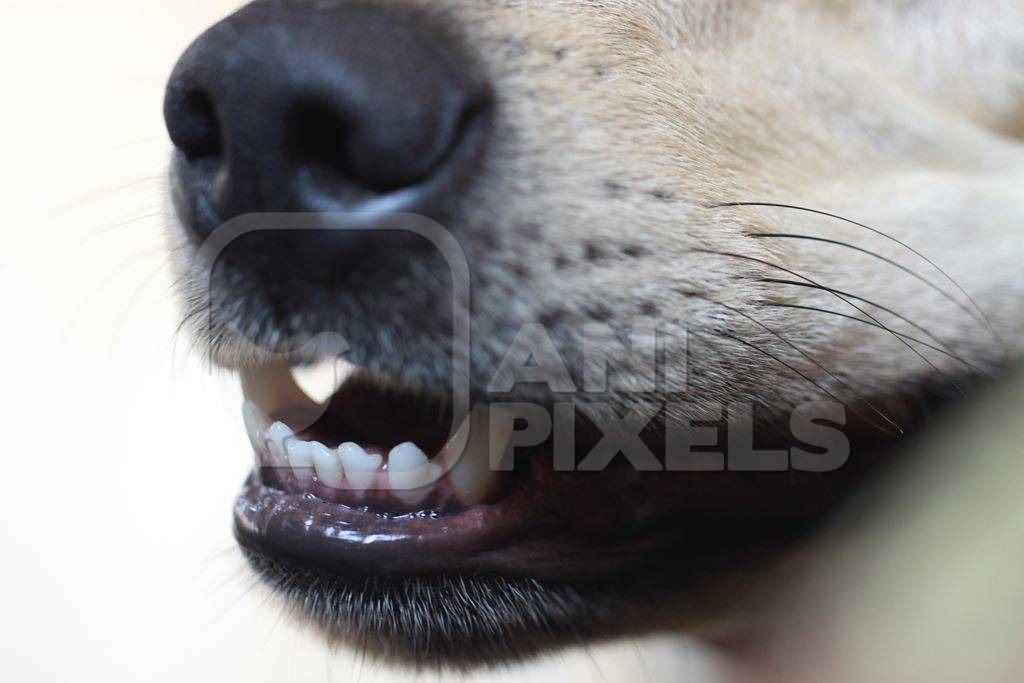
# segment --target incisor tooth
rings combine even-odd
[[[344,485],[344,475],[338,454],[320,443],[314,441],[311,446],[314,467],[319,480],[327,486],[336,489],[342,489]]]
[[[360,445],[353,443],[345,443],[338,447],[338,454],[350,487],[355,490],[364,491],[373,483],[381,467],[383,460],[382,456],[375,454],[368,454]]]
[[[301,486],[306,486],[311,483],[313,471],[313,456],[312,443],[293,438],[286,441],[285,446],[291,468]]]

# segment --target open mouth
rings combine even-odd
[[[245,423],[257,462],[235,508],[237,536],[245,549],[318,574],[336,577],[483,574],[555,580],[600,576],[618,569],[651,543],[652,535],[637,531],[650,520],[642,507],[629,502],[646,477],[626,467],[612,467],[604,473],[589,473],[581,486],[576,474],[554,471],[549,442],[516,451],[516,457],[503,464],[518,417],[502,407],[480,404],[456,420],[447,401],[384,385],[366,373],[352,372],[330,397],[317,402],[298,386],[292,368],[282,365],[244,373]]]
[[[443,400],[387,385],[364,373],[356,371],[320,402],[298,387],[294,369],[282,364],[243,373],[245,423],[257,461],[235,504],[235,533],[252,566],[332,639],[359,645],[378,656],[412,662],[470,666],[526,656],[586,638],[636,634],[695,619],[699,601],[689,598],[690,609],[680,610],[678,595],[691,593],[690,578],[734,562],[737,533],[753,542],[737,552],[749,556],[752,546],[769,546],[777,530],[751,527],[741,501],[709,528],[691,513],[707,505],[705,478],[642,472],[618,462],[601,472],[560,472],[553,465],[551,440],[518,451],[512,468],[495,468],[495,454],[502,454],[518,419],[495,406],[480,405],[458,420]],[[577,450],[586,451],[594,442],[585,428],[575,433]],[[699,523],[679,526],[687,514]]]
[[[254,567],[331,633],[392,654],[416,648],[416,660],[495,659],[557,646],[582,634],[607,636],[656,628],[668,618],[677,625],[717,607],[715,582],[743,566],[767,563],[810,530],[899,443],[857,440],[849,463],[833,472],[640,471],[625,458],[614,459],[599,472],[556,468],[552,438],[519,449],[510,447],[525,418],[498,404],[480,404],[458,417],[446,401],[356,370],[319,393],[300,389],[297,369],[281,364],[243,372],[245,422],[257,462],[235,505],[235,534]],[[601,439],[585,424],[572,434],[576,458],[591,451]],[[664,458],[665,445],[651,442],[651,452]],[[505,646],[514,633],[515,650]]]
[[[503,473],[491,467],[491,450],[503,450],[511,433],[510,427],[492,427],[491,410],[482,404],[456,422],[444,401],[384,387],[367,375],[354,373],[327,400],[317,403],[299,388],[287,367],[273,367],[247,373],[243,383],[247,399],[244,409],[245,425],[256,456],[256,466],[236,506],[237,534],[245,547],[316,571],[347,576],[397,572],[410,573],[508,567],[497,554],[523,520],[530,479],[529,467]]]
[[[536,580],[603,580],[641,567],[646,560],[667,560],[668,548],[687,548],[686,566],[703,565],[713,553],[705,551],[771,538],[816,517],[821,507],[835,501],[835,481],[856,477],[857,466],[847,465],[835,473],[640,470],[627,458],[613,458],[598,472],[556,466],[554,437],[531,445],[510,446],[513,435],[526,420],[503,405],[477,404],[467,415],[455,416],[447,401],[386,383],[366,373],[349,369],[347,378],[318,402],[298,386],[293,368],[280,364],[243,373],[245,423],[257,463],[235,507],[237,537],[246,549],[321,575],[343,577],[473,574],[526,577]],[[576,424],[571,442],[575,459],[592,450],[601,438],[585,425]],[[649,443],[655,458],[664,457],[664,443]]]

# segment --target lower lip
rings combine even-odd
[[[339,577],[481,574],[529,578],[544,581],[604,581],[654,564],[674,566],[677,572],[689,574],[719,563],[728,568],[736,558],[749,562],[753,551],[803,534],[811,508],[828,507],[835,503],[835,487],[822,484],[801,490],[800,482],[763,475],[729,477],[729,487],[713,475],[650,473],[635,481],[636,473],[617,476],[556,474],[536,464],[501,501],[450,515],[385,515],[326,502],[308,494],[288,493],[264,484],[258,472],[251,474],[235,504],[235,533],[239,542],[247,551],[320,575]],[[802,505],[794,505],[793,493],[802,491]]]
[[[661,525],[661,531],[648,529],[643,506],[626,504],[644,486],[638,478],[670,486],[668,479],[626,471],[582,474],[553,472],[542,456],[528,458],[524,470],[516,474],[515,483],[502,499],[452,514],[421,514],[389,515],[324,501],[308,493],[290,493],[266,484],[259,470],[250,475],[235,504],[235,533],[241,545],[249,551],[317,574],[341,577],[480,573],[545,580],[598,580],[660,555],[656,550],[668,546],[668,537],[679,537],[678,525]]]
[[[323,575],[340,577],[483,573],[546,580],[588,580],[615,574],[641,557],[650,557],[659,536],[620,532],[631,527],[628,508],[611,515],[607,505],[596,507],[583,486],[578,496],[552,480],[551,472],[536,461],[502,500],[449,515],[412,514],[395,516],[326,502],[309,494],[289,493],[265,484],[257,471],[249,477],[235,504],[235,533],[241,545],[248,551]]]
[[[505,540],[516,536],[517,529],[527,517],[522,512],[523,496],[514,492],[497,505],[476,507],[455,515],[443,516],[416,514],[389,516],[326,502],[308,494],[291,494],[265,485],[255,472],[246,483],[235,505],[235,530],[240,543],[249,550],[319,573],[344,576],[484,570],[511,570]]]

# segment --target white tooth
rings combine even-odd
[[[243,405],[243,419],[246,431],[254,452],[257,456],[258,461],[260,451],[264,449],[264,435],[270,423],[268,418],[262,413],[256,404],[250,401],[246,401]]]
[[[285,441],[285,448],[292,470],[301,486],[306,486],[311,483],[313,470],[313,456],[312,443],[293,438]]]
[[[270,453],[270,466],[279,468],[288,467],[288,460],[285,448],[285,442],[295,437],[293,431],[286,424],[279,422],[274,422],[267,431],[266,437],[268,442],[268,449]]]
[[[311,448],[314,467],[319,480],[327,486],[334,489],[342,489],[344,485],[344,478],[343,469],[338,454],[333,450],[329,449],[321,443],[313,442]]]
[[[459,499],[467,506],[474,506],[485,502],[491,494],[499,474],[492,466],[492,460],[498,462],[512,435],[511,426],[491,434],[490,423],[490,409],[486,406],[476,406],[442,450],[440,459]]]
[[[388,459],[388,470],[394,472],[408,472],[420,469],[430,461],[425,453],[413,443],[408,442],[399,445],[390,451]]]
[[[350,487],[355,490],[364,491],[374,482],[383,462],[383,457],[377,454],[369,454],[360,446],[354,443],[345,443],[338,447],[338,454]]]
[[[257,368],[245,370],[241,373],[242,388],[245,399],[252,402],[264,413],[269,415],[288,413],[290,424],[299,431],[310,428],[326,411],[326,405],[319,404],[306,395],[296,383],[290,367],[282,362]]]
[[[310,398],[318,404],[323,404],[335,394],[344,382],[356,371],[356,367],[339,358],[333,358],[324,360],[311,366],[296,368],[291,370],[295,384]]]
[[[423,501],[431,491],[430,485],[437,479],[432,477],[436,472],[425,453],[413,443],[403,443],[391,450],[388,457],[388,467],[389,487],[394,494],[407,504],[413,505]]]
[[[440,480],[445,475],[445,470],[443,466],[432,460],[429,465],[428,481],[432,484]]]

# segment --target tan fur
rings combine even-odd
[[[474,265],[501,285],[480,293],[479,338],[507,341],[522,324],[555,318],[551,333],[566,348],[596,307],[624,328],[650,321],[676,334],[705,339],[724,329],[787,361],[845,401],[852,392],[760,325],[782,335],[836,374],[855,375],[863,394],[888,393],[896,381],[965,370],[965,364],[917,345],[917,353],[888,331],[840,317],[759,305],[768,302],[823,307],[921,335],[881,310],[863,304],[860,312],[831,294],[755,282],[760,277],[799,279],[760,260],[890,308],[937,336],[971,365],[986,367],[1020,350],[1024,203],[1024,145],[1011,134],[1023,131],[1024,18],[1019,3],[998,0],[909,2],[797,0],[772,2],[688,0],[635,2],[429,0],[419,3],[462,37],[494,84],[498,103],[497,136],[478,181],[460,201],[454,224]],[[719,341],[696,361],[705,371],[692,388],[700,398],[791,405],[822,396],[819,389],[751,347]],[[926,262],[890,240],[836,220],[785,209],[709,209],[721,203],[754,201],[799,204],[865,222],[915,247],[948,272],[986,312],[1005,349],[959,290]],[[878,259],[827,243],[746,237],[749,232],[790,232],[843,240],[900,262],[947,294]],[[229,365],[240,361],[229,344],[215,353]],[[621,251],[640,248],[644,255],[624,258]],[[708,254],[708,250],[742,255],[755,260]],[[601,251],[598,259],[585,258],[591,245]]]
[[[451,225],[475,267],[494,285],[476,291],[475,334],[485,348],[477,360],[485,383],[521,326],[543,321],[563,352],[578,347],[582,326],[598,317],[625,329],[651,324],[690,342],[692,374],[687,409],[700,413],[712,404],[748,400],[783,410],[827,393],[844,401],[889,395],[926,377],[950,378],[1020,358],[1024,326],[1024,7],[1014,0],[650,0],[503,0],[401,0],[436,15],[461,38],[493,84],[497,101],[495,135],[475,184],[459,200]],[[222,338],[206,340],[216,361],[235,367],[258,361],[247,347]],[[894,239],[830,217],[782,208],[715,208],[731,202],[776,202],[831,212],[873,227]],[[751,238],[757,232],[800,234],[845,242],[899,264],[834,244],[800,240]],[[829,293],[759,281],[801,278],[860,297],[845,301]],[[879,325],[947,347],[948,354],[899,337]],[[410,379],[398,353],[394,364],[380,368],[395,378]],[[775,306],[770,304],[817,307],[862,320]],[[908,244],[943,269],[953,281],[919,255],[892,240]],[[723,339],[723,332],[748,341],[746,345]],[[192,289],[193,301],[202,304],[204,291]],[[183,248],[185,275],[192,253]],[[417,343],[432,344],[426,330]]]

